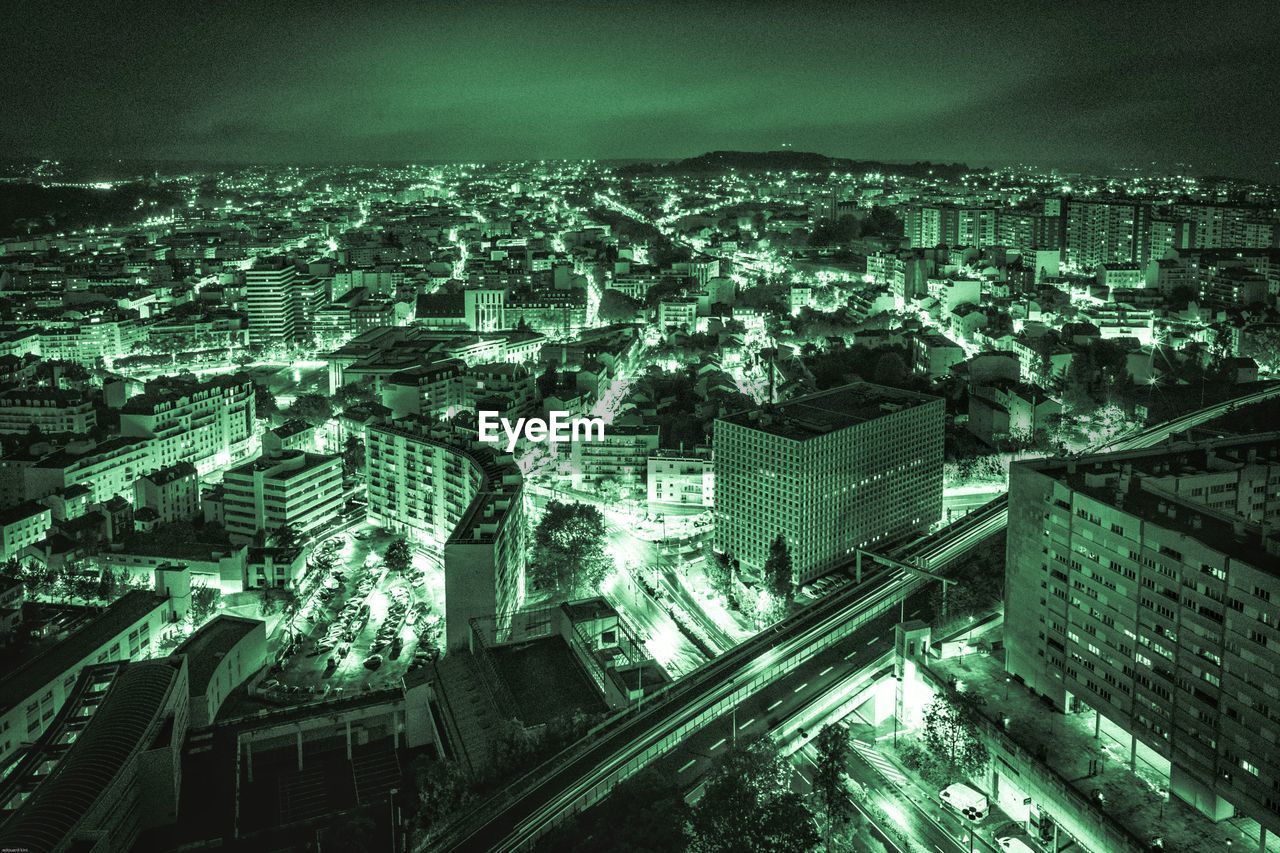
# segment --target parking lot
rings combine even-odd
[[[395,684],[410,669],[422,666],[438,657],[443,640],[440,564],[428,555],[416,555],[411,568],[401,573],[388,570],[381,558],[394,537],[384,531],[361,525],[317,545],[316,555],[326,552],[334,559],[334,569],[315,580],[292,622],[280,636],[282,648],[279,666],[258,686],[262,698],[295,701],[306,695],[345,694]]]

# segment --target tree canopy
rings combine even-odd
[[[288,410],[289,418],[299,418],[314,426],[318,426],[327,422],[333,417],[334,411],[330,399],[317,393],[309,393],[298,396]]]
[[[707,781],[704,795],[694,808],[690,822],[693,838],[690,849],[699,853],[800,853],[814,849],[819,840],[810,812],[799,796],[791,791],[789,786],[790,766],[779,754],[771,740],[766,739],[750,746],[731,749],[714,768]]]
[[[618,290],[612,289],[606,289],[602,294],[597,313],[599,319],[606,322],[626,322],[634,319],[638,311],[643,307],[643,303]]]
[[[794,591],[794,569],[785,536],[779,533],[771,545],[770,552],[763,569],[763,580],[771,594],[778,599],[789,600]]]
[[[614,566],[605,549],[605,520],[599,509],[587,504],[562,502],[553,500],[548,503],[542,518],[535,529],[529,574],[535,585],[543,590],[555,590],[570,595],[593,593]]]

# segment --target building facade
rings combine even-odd
[[[368,521],[404,534],[431,551],[444,547],[446,639],[450,648],[466,642],[470,619],[495,616],[500,622],[523,605],[525,593],[526,527],[522,475],[511,458],[494,454],[490,445],[482,445],[450,428],[410,419],[369,426],[366,447]]]
[[[277,455],[267,456],[225,472],[223,483],[225,489],[223,509],[226,530],[234,542],[249,542],[260,532],[272,532],[286,526],[295,527],[298,533],[305,535],[326,525],[337,517],[343,505],[341,456],[314,454],[298,451],[284,451]]]
[[[799,584],[852,561],[858,548],[871,548],[897,535],[926,528],[941,517],[944,408],[942,399],[866,383],[854,383],[715,421],[713,443],[715,490],[716,548],[755,570],[763,566],[777,535],[785,536]]]
[[[1007,670],[1060,710],[1095,712],[1097,729],[1128,749],[1131,764],[1141,763],[1167,777],[1170,792],[1217,821],[1238,814],[1257,821],[1263,833],[1280,831],[1280,651],[1280,542],[1273,530],[1280,513],[1280,434],[1274,433],[1066,460],[1018,463],[1011,468],[1006,572],[1005,637]]]

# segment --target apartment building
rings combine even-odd
[[[446,426],[413,419],[370,425],[367,433],[366,456],[368,521],[403,534],[430,550],[444,547],[446,640],[451,648],[466,641],[471,618],[497,617],[500,622],[524,604],[526,547],[523,479],[512,458],[495,454],[491,447]]]
[[[1096,729],[1128,750],[1129,759],[1167,777],[1170,792],[1215,820],[1236,816],[1257,821],[1259,834],[1280,832],[1280,560],[1280,541],[1273,528],[1280,515],[1280,432],[1062,460],[1017,463],[1011,468],[1006,572],[1005,637],[1007,670],[1060,710],[1096,713]]]

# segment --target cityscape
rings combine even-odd
[[[962,853],[1280,852],[1280,177],[1276,10],[1265,5],[1055,9],[1027,1],[957,10],[742,3],[466,7],[445,3],[269,9],[235,5],[29,10],[11,54],[12,95],[0,164],[0,849],[7,851],[547,851]]]

